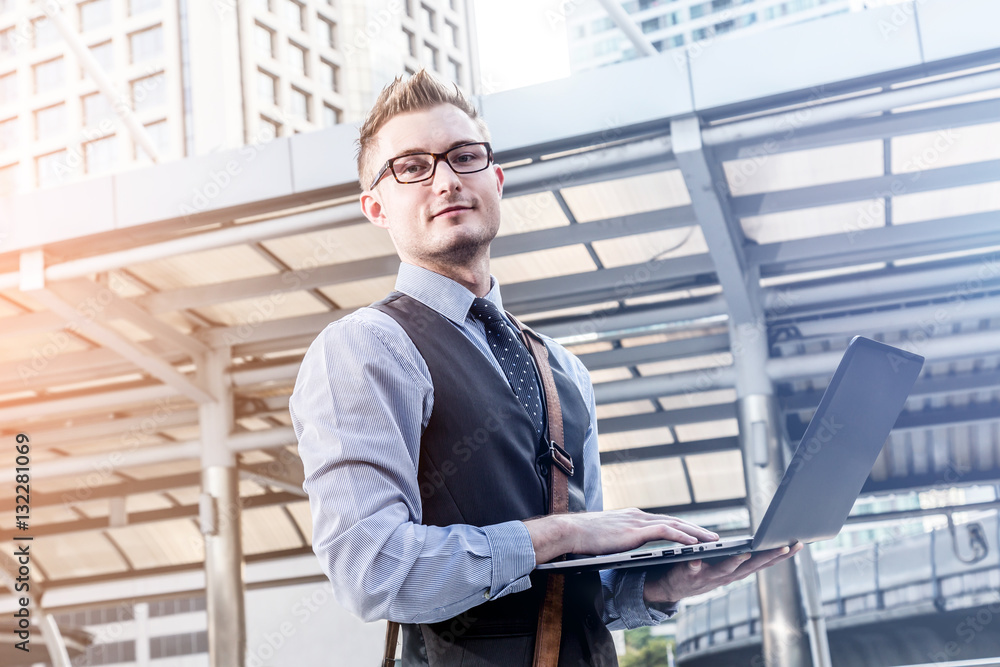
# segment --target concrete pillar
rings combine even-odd
[[[768,355],[766,333],[761,326],[731,326],[731,341],[736,372],[739,428],[747,491],[747,501],[752,529],[756,530],[785,469],[780,423],[772,385],[766,374],[765,365]],[[756,574],[761,613],[764,663],[753,662],[754,667],[812,667],[810,644],[805,629],[801,595],[795,561],[789,560]]]
[[[218,399],[214,402],[199,407],[202,448],[202,495],[200,505],[201,526],[205,541],[205,565],[208,641],[211,667],[244,667],[246,642],[243,571],[244,567],[241,542],[239,481],[235,455],[225,444],[232,430],[232,393],[226,372],[230,358],[229,348],[212,351],[199,366],[199,374],[204,387]]]

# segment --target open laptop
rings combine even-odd
[[[684,545],[669,541],[655,541],[626,552],[599,556],[567,555],[565,560],[538,565],[537,569],[570,573],[590,570],[649,566],[699,558],[714,558],[782,547],[797,542],[806,543],[828,539],[837,535],[845,522],[922,368],[924,357],[856,335],[850,343],[801,440],[754,535],[725,538],[708,543]]]

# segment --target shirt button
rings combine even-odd
[[[544,462],[540,462],[536,464],[539,474],[543,477],[547,477],[548,473],[548,465]]]

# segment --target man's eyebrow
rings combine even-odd
[[[418,146],[405,149],[399,153],[396,157],[418,153],[433,153],[433,151],[423,147]],[[480,142],[480,140],[472,139],[463,139],[454,142],[447,147],[446,151],[460,145]]]

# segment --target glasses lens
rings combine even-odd
[[[404,183],[426,179],[430,175],[434,162],[433,156],[429,154],[416,154],[396,158],[393,162],[392,169],[396,177],[399,181]]]
[[[468,173],[478,171],[485,169],[488,163],[488,153],[484,144],[473,144],[472,145],[456,147],[448,152],[447,157],[449,164],[456,173]]]

